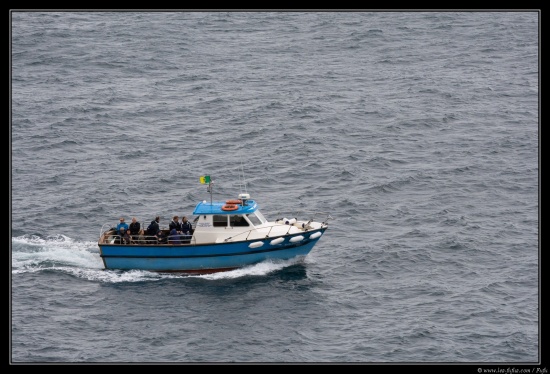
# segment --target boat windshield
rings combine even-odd
[[[244,218],[242,215],[231,215],[230,218],[230,226],[249,226],[249,224]]]
[[[260,225],[266,221],[262,214],[257,211],[254,213],[246,214],[247,217],[254,226]]]

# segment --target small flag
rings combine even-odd
[[[204,175],[206,176],[200,176],[200,180],[201,184],[208,184],[212,181],[211,180],[209,175]]]

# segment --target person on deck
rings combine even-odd
[[[181,244],[180,235],[178,232],[175,228],[172,228],[169,235],[168,240],[168,244]]]
[[[181,233],[185,235],[190,236],[192,231],[192,225],[188,220],[186,216],[183,216],[182,218],[181,229]]]
[[[130,231],[122,227],[120,230],[121,230],[121,244],[131,244],[131,242]]]
[[[160,217],[156,216],[154,220],[152,221],[151,222],[147,229],[146,235],[147,235],[150,244],[152,244],[156,242],[155,238],[153,238],[157,233],[160,229],[159,225]]]
[[[181,231],[181,225],[179,221],[179,217],[177,216],[178,215],[174,216],[172,221],[169,224],[169,229],[171,230],[175,228],[178,233]]]
[[[120,229],[124,228],[124,231],[128,230],[128,225],[125,221],[124,217],[121,217],[119,220],[119,222],[116,227],[116,230],[118,235],[122,235],[122,230]]]
[[[157,234],[156,235],[157,239],[157,243],[160,244],[165,244],[167,243],[167,239],[162,230],[158,230]]]
[[[136,217],[133,217],[129,226],[130,235],[134,241],[140,233],[140,227],[141,229],[140,222],[137,221]]]

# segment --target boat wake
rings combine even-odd
[[[66,236],[60,235],[52,237],[43,238],[25,235],[26,236],[16,237],[12,238],[11,264],[13,273],[48,269],[62,267],[74,267],[96,269],[102,269],[103,265],[97,249],[97,244],[91,241],[85,242],[74,240]]]
[[[303,256],[288,260],[281,260],[273,261],[269,260],[256,264],[243,267],[238,269],[204,275],[198,275],[197,277],[214,280],[223,279],[230,279],[248,276],[263,276],[300,263],[304,261]]]

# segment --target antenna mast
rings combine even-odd
[[[211,193],[210,194],[210,198],[211,206],[213,203],[213,183],[211,179],[210,178],[209,183],[207,188],[207,192]]]

